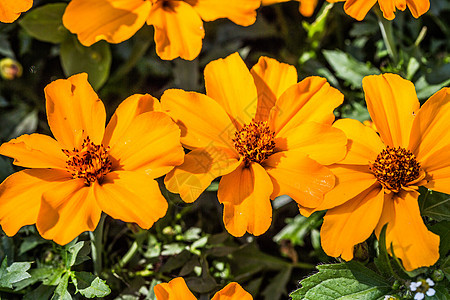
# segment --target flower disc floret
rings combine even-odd
[[[80,149],[69,150],[65,149],[62,150],[68,158],[66,162],[66,167],[74,179],[79,178],[85,179],[85,183],[88,187],[93,182],[102,180],[103,176],[110,172],[112,163],[109,158],[108,152],[109,148],[102,145],[97,145],[92,142],[88,136],[84,140]]]
[[[275,144],[274,137],[275,133],[269,128],[267,121],[258,121],[252,120],[252,122],[243,126],[242,128],[235,133],[235,137],[233,140],[235,148],[244,161],[245,165],[248,167],[251,162],[260,163],[270,156],[274,152]]]
[[[399,147],[394,148],[394,147],[387,146],[377,157],[375,161],[369,167],[381,185],[391,192],[397,193],[412,183],[416,182],[421,176],[421,169],[420,164],[416,159],[415,155],[405,148]]]

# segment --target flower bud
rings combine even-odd
[[[4,58],[0,60],[0,74],[2,78],[8,80],[12,80],[21,77],[22,73],[23,73],[23,69],[20,63],[10,58]]]

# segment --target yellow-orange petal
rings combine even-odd
[[[59,170],[39,169],[29,169],[12,174],[0,184],[0,223],[4,232],[9,236],[14,236],[22,226],[35,224],[37,219],[39,210],[41,205],[41,198],[43,193],[49,190],[54,190],[60,183],[71,179],[70,174],[64,171]]]
[[[412,15],[416,18],[418,18],[429,10],[430,6],[430,1],[428,0],[406,0],[406,3],[411,12]]]
[[[255,84],[253,78],[244,62],[238,53],[234,53],[223,59],[219,59],[211,62],[206,66],[204,71],[205,83],[207,95],[219,103],[225,110],[234,124],[236,128],[240,129],[242,125],[249,124],[255,116],[256,112],[258,98]]]
[[[167,114],[160,112],[147,112],[139,115],[133,119],[127,129],[127,132],[121,136],[110,150],[109,154],[113,158],[112,165],[112,170],[123,170],[141,172],[155,178],[159,177],[169,172],[176,166],[181,164],[184,159],[184,151],[180,142],[180,131],[178,127]]]
[[[215,294],[213,298],[210,300],[251,300],[254,298],[249,293],[242,288],[239,284],[235,282],[231,282],[226,286]]]
[[[89,136],[91,141],[96,144],[101,144],[104,135],[106,116],[104,105],[99,98],[88,82],[86,73],[74,75],[67,79],[59,79],[47,85],[45,89],[47,117],[50,128],[57,141],[66,149],[78,148],[86,136]]]
[[[256,85],[258,96],[257,108],[255,117],[256,121],[263,121],[268,120],[270,112],[276,101],[287,88],[297,83],[297,72],[294,66],[283,63],[281,63],[274,59],[266,57],[260,57],[257,64],[253,66],[250,71]]]
[[[305,79],[287,89],[279,98],[271,112],[270,117],[271,125],[276,133],[280,133],[283,130],[287,130],[300,124],[313,121],[320,123],[331,124],[335,118],[333,110],[342,103],[344,98],[341,92],[329,85],[325,78],[313,76]]]
[[[197,300],[197,298],[191,293],[182,277],[178,277],[173,279],[168,283],[160,283],[154,287],[154,292],[157,300],[181,300],[179,299],[188,300]]]
[[[312,16],[314,12],[318,2],[318,0],[300,0],[300,4],[299,9],[300,12],[303,16],[308,17]]]
[[[273,192],[271,196],[272,199],[281,195],[287,195],[294,199],[300,205],[308,207],[315,207],[322,202],[324,193],[332,189],[335,183],[335,177],[328,168],[323,166],[310,158],[302,152],[297,150],[290,150],[276,153],[272,155],[262,163],[268,174],[269,174],[273,184]]]
[[[31,168],[52,168],[65,169],[65,163],[67,158],[62,151],[59,143],[51,137],[40,134],[25,134],[19,137],[1,145],[0,148],[0,154],[13,158],[14,158],[14,165]]]
[[[423,161],[436,152],[450,144],[450,128],[449,124],[450,114],[450,88],[443,88],[432,96],[423,104],[414,120],[411,131],[410,141],[408,149],[413,152],[419,161]]]
[[[338,163],[342,164],[367,165],[375,160],[377,156],[385,147],[385,146],[376,132],[371,128],[362,124],[361,122],[351,119],[342,119],[337,121],[333,125],[333,127],[340,129],[345,133],[348,139],[347,148],[347,154],[343,160]]]
[[[387,145],[394,147],[400,146],[406,148],[409,143],[410,134],[414,119],[418,111],[420,106],[413,83],[395,74],[376,75],[366,76],[362,82],[368,109],[372,119],[375,124],[383,142]]]
[[[133,0],[98,0],[94,1],[88,0],[72,0],[68,5],[63,16],[63,23],[66,28],[73,33],[78,35],[79,40],[84,46],[89,46],[100,40],[105,40],[111,43],[119,43],[128,39],[132,36],[144,25],[152,6],[151,1]]]
[[[336,177],[336,185],[332,190],[325,194],[323,202],[315,210],[322,210],[332,208],[341,205],[362,193],[370,187],[375,184],[381,189],[381,185],[376,184],[377,180],[373,174],[369,169],[368,166],[354,165],[344,165],[336,164],[329,167],[331,171]]]
[[[232,151],[227,148],[215,147],[208,147],[201,149],[196,149],[188,153],[185,157],[184,162],[166,175],[165,180],[165,185],[168,190],[174,193],[179,193],[181,198],[188,203],[194,202],[200,195],[211,183],[216,178],[234,171],[239,166],[240,162],[237,157],[235,151]]]
[[[344,9],[347,14],[359,21],[363,20],[371,8],[376,4],[377,0],[347,0],[344,5]]]
[[[246,231],[256,236],[260,235],[266,232],[271,225],[272,217],[272,209],[270,201],[270,196],[273,190],[271,180],[262,166],[256,163],[251,163],[250,167],[245,167],[242,162],[239,167],[228,175],[223,176],[219,184],[218,195],[218,199],[220,203],[224,204],[223,217],[225,227],[230,234],[237,237],[243,236]]]
[[[225,111],[217,102],[205,95],[193,92],[187,92],[176,89],[166,90],[161,99],[162,109],[171,116],[181,129],[181,141],[186,148],[192,149],[215,146],[234,149],[234,144],[233,140],[236,129]]]
[[[334,128],[329,125],[313,122],[309,122],[283,131],[275,136],[276,151],[298,150],[306,154],[311,158],[323,165],[327,165],[338,162],[344,158],[347,152],[347,140],[346,136],[342,130]]]
[[[202,46],[202,41],[204,34],[203,22],[193,7],[184,1],[168,0],[170,1],[158,1],[153,4],[151,11],[147,19],[147,24],[154,26],[155,30],[154,37],[156,45],[156,51],[159,57],[166,60],[171,60],[180,57],[187,60],[192,60],[197,57],[201,50]]]
[[[102,142],[104,146],[108,146],[113,147],[114,145],[127,131],[134,118],[143,113],[153,111],[161,111],[161,105],[157,99],[148,94],[135,94],[124,100],[117,108],[110,120],[105,131],[104,137]]]
[[[252,25],[256,19],[256,9],[260,7],[261,0],[248,0],[244,1],[240,0],[230,0],[226,1],[220,0],[185,0],[190,4],[191,4],[204,21],[212,21],[221,18],[227,18],[239,25],[246,26]]]
[[[41,205],[37,219],[36,226],[42,237],[52,240],[61,245],[64,245],[70,242],[80,234],[85,231],[93,231],[96,227],[100,218],[101,210],[95,198],[93,191],[93,187],[86,186],[83,179],[74,179],[59,184],[54,189],[46,191],[42,196]]]
[[[94,194],[101,209],[107,214],[116,219],[119,219],[125,222],[132,222],[136,223],[142,228],[147,229],[151,227],[156,221],[164,216],[167,210],[168,206],[167,202],[161,193],[157,182],[147,175],[138,172],[120,171],[109,172],[104,178],[102,182],[94,185]]]
[[[385,197],[382,215],[375,232],[378,237],[384,224],[388,223],[386,234],[386,245],[393,245],[388,251],[393,251],[396,256],[401,259],[404,267],[409,271],[421,267],[433,265],[439,259],[439,236],[429,231],[422,221],[417,200],[419,193],[415,192],[403,192],[391,198]]]
[[[327,255],[334,257],[340,257],[347,261],[353,259],[353,251],[355,245],[364,241],[371,235],[379,221],[383,206],[384,192],[380,187],[373,186],[366,190],[347,202],[341,205],[327,211],[321,230],[321,242],[323,249]]]
[[[0,22],[8,23],[12,23],[13,22],[19,17],[21,13],[27,11],[31,8],[33,4],[33,0],[2,0],[0,3]]]
[[[430,156],[421,162],[421,167],[426,171],[427,175],[426,180],[429,181],[425,185],[427,188],[444,193],[450,194],[450,145],[449,145],[435,152]]]

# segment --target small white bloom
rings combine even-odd
[[[429,286],[434,286],[435,284],[433,280],[429,278],[427,278],[426,281],[427,282]]]
[[[433,288],[429,288],[426,293],[427,296],[431,296],[430,297],[435,295],[435,290]]]
[[[425,295],[423,293],[419,292],[415,294],[414,299],[415,300],[420,300],[424,299]]]
[[[392,298],[392,296],[390,295],[385,295],[384,300],[391,300]]]
[[[410,290],[412,291],[416,291],[416,290],[420,285],[421,287],[422,282],[420,281],[416,282],[411,282],[410,286]]]

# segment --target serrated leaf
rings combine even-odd
[[[73,272],[72,278],[78,292],[85,297],[90,298],[99,297],[103,297],[108,295],[112,292],[109,287],[104,280],[101,279],[90,273],[86,272]]]
[[[419,205],[422,216],[428,216],[432,218],[437,221],[450,220],[450,196],[446,194],[433,191],[429,190],[424,196],[419,197]]]
[[[321,265],[317,266],[319,272],[301,281],[302,287],[290,294],[293,300],[314,300],[318,299],[325,300],[351,300],[371,300],[375,300],[389,293],[391,290],[390,284],[382,277],[373,271],[356,262],[350,262],[341,264]]]
[[[5,257],[2,262],[0,269],[0,287],[9,288],[13,288],[13,284],[32,276],[26,271],[29,270],[31,266],[31,262],[17,262],[10,265],[12,266],[7,267],[7,258]]]
[[[327,61],[331,66],[336,73],[336,76],[347,82],[354,88],[358,88],[358,89],[362,87],[362,80],[365,76],[377,74],[380,74],[380,72],[377,68],[368,66],[368,65],[357,60],[355,58],[348,54],[339,50],[323,50],[323,55]]]
[[[72,36],[72,38],[67,39],[61,44],[60,55],[61,64],[65,74],[68,77],[72,75],[84,72],[88,73],[88,79],[94,89],[98,89],[105,83],[108,78],[112,59],[109,43],[102,41],[96,43],[90,47],[86,47],[80,44],[76,38]]]
[[[32,10],[25,15],[19,22],[20,26],[25,29],[26,32],[33,37],[41,41],[55,43],[62,43],[71,33],[63,26],[62,19],[67,4],[63,3],[54,3],[42,6]]]
[[[70,274],[69,272],[66,272],[59,282],[58,286],[57,286],[51,299],[52,300],[71,300],[72,298],[69,292],[67,291],[69,278]]]

